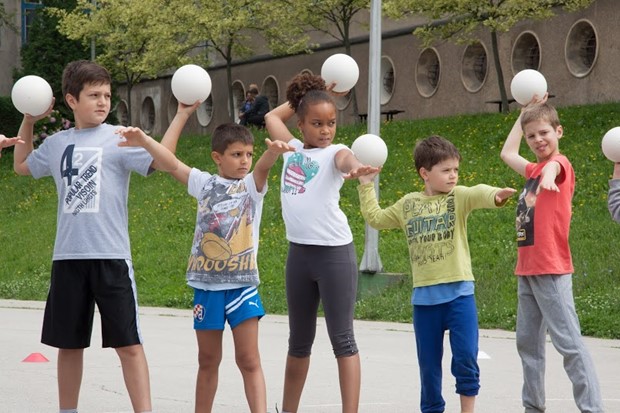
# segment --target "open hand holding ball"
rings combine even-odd
[[[345,92],[353,88],[357,82],[359,77],[359,67],[353,58],[345,54],[334,54],[325,60],[321,69],[321,76],[327,84],[336,83],[333,91],[338,93]]]
[[[171,89],[176,99],[180,102],[186,105],[192,105],[197,101],[204,102],[210,94],[212,86],[211,78],[205,69],[197,65],[192,64],[188,64],[177,69],[173,75],[171,82]]]
[[[620,162],[620,127],[614,127],[605,134],[602,140],[602,151],[606,158],[613,162]]]
[[[547,91],[547,83],[545,77],[538,71],[531,69],[526,69],[517,73],[513,78],[511,82],[511,93],[516,102],[522,105],[526,105],[531,102],[534,97],[543,98]]]
[[[36,117],[45,113],[51,107],[53,96],[52,88],[46,80],[38,76],[32,75],[28,75],[19,79],[14,85],[12,89],[11,96],[12,102],[16,109],[23,114],[29,114]]]
[[[387,159],[388,151],[386,144],[379,136],[372,134],[365,134],[358,137],[353,143],[351,149],[356,157],[362,164],[381,168]]]

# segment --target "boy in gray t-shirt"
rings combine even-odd
[[[65,102],[73,111],[76,127],[51,135],[34,151],[32,140],[34,123],[50,114],[53,104],[45,114],[38,116],[25,115],[19,133],[24,142],[16,146],[14,153],[14,169],[20,175],[31,175],[36,179],[49,175],[54,179],[58,194],[57,228],[52,267],[51,282],[45,310],[41,342],[58,348],[58,376],[59,408],[61,412],[77,412],[78,400],[82,374],[84,349],[90,345],[95,301],[101,315],[103,346],[115,348],[120,359],[128,392],[135,412],[148,412],[152,411],[148,368],[138,321],[138,305],[129,244],[127,203],[130,172],[135,171],[145,176],[155,169],[173,171],[179,163],[171,152],[135,128],[120,128],[103,123],[110,112],[111,78],[106,69],[92,62],[83,60],[69,63],[63,73],[62,86]]]

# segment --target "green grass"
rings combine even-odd
[[[620,338],[620,248],[620,227],[611,220],[606,205],[607,182],[613,167],[602,155],[600,145],[602,137],[620,117],[620,104],[560,108],[565,134],[559,145],[574,165],[577,180],[571,241],[575,269],[574,293],[583,333],[592,336]],[[129,202],[132,249],[141,305],[152,306],[190,307],[192,295],[183,278],[195,223],[195,200],[186,194],[186,189],[166,174],[156,173],[147,179],[136,175],[132,179]],[[380,178],[380,204],[386,207],[408,192],[421,189],[421,182],[414,171],[411,152],[416,140],[432,134],[439,134],[453,141],[462,153],[460,184],[469,186],[479,183],[522,189],[523,180],[502,163],[499,156],[502,144],[516,117],[516,113],[506,115],[496,113],[412,121],[395,121],[382,125],[381,134],[389,147],[389,157]],[[34,180],[27,177],[16,177],[12,171],[12,155],[6,151],[0,162],[0,298],[45,300],[55,230],[56,196],[52,179]],[[468,227],[474,272],[477,280],[477,300],[481,328],[514,329],[516,315],[516,279],[513,273],[516,256],[514,225],[515,198],[504,209],[475,211],[470,218]],[[262,283],[260,289],[267,312],[286,314],[283,273],[287,247],[280,209],[278,187],[281,164],[280,160],[272,171],[264,207],[259,258]],[[410,295],[411,291],[410,268],[404,236],[397,230],[381,232],[379,250],[385,272],[407,274],[406,280],[394,283],[380,293],[364,295],[358,303],[355,316],[360,319],[411,322]],[[187,164],[211,171],[215,170],[209,155],[209,136],[184,137],[180,143],[178,155]],[[347,182],[342,191],[341,205],[347,215],[354,234],[359,259],[363,253],[364,222],[359,212],[356,182]],[[356,137],[366,132],[363,125],[339,127],[337,141],[350,145]],[[264,131],[256,131],[257,155],[263,151]],[[521,153],[532,159],[524,144]]]

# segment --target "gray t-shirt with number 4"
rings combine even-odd
[[[105,124],[93,128],[81,129],[71,129],[59,132],[49,137],[35,150],[28,157],[27,162],[31,175],[37,179],[46,176],[53,176],[56,185],[58,196],[57,229],[53,260],[77,259],[131,259],[131,255],[128,231],[128,192],[131,172],[135,171],[144,176],[150,172],[150,166],[153,160],[150,154],[144,148],[124,147],[117,146],[121,139],[114,131],[119,127]]]

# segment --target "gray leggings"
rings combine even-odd
[[[319,246],[290,243],[286,268],[286,288],[289,323],[289,355],[295,357],[309,357],[316,333],[316,325],[319,302],[322,303],[329,337],[336,357],[348,357],[358,353],[353,330],[353,318],[356,299],[358,274],[356,254],[353,243],[342,246]]]

